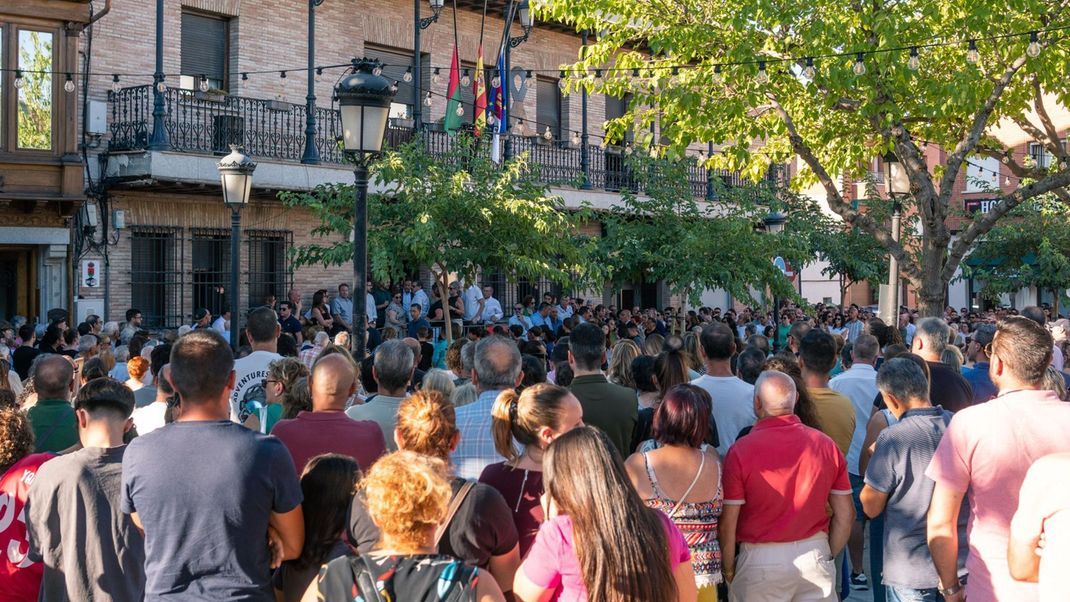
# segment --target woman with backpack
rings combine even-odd
[[[374,551],[334,559],[322,569],[315,585],[307,591],[304,600],[322,600],[328,602],[348,602],[355,599],[367,602],[425,601],[462,602],[504,602],[504,597],[495,580],[478,568],[472,567],[453,557],[439,553],[435,541],[438,526],[448,516],[451,494],[446,463],[440,459],[403,450],[383,457],[374,464],[360,485],[368,515],[381,533]]]

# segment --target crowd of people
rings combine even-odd
[[[369,283],[367,355],[352,356],[353,305],[347,285],[316,292],[307,307],[298,291],[246,313],[237,353],[228,344],[231,317],[198,310],[192,323],[174,331],[149,332],[135,307],[121,324],[91,316],[73,328],[62,310],[51,311],[46,324],[0,323],[0,600],[312,600],[731,601],[839,600],[860,589],[875,601],[1066,600],[1070,551],[1070,492],[1063,479],[1070,462],[1066,321],[1042,307],[972,312],[948,308],[943,317],[920,317],[905,307],[892,325],[855,306],[700,309],[618,308],[551,293],[502,308],[490,286],[451,284],[446,300],[433,298],[414,280],[392,290]]]

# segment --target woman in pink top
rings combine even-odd
[[[588,600],[603,602],[695,602],[697,595],[687,544],[679,531],[663,513],[646,507],[631,485],[618,452],[601,431],[593,427],[580,427],[560,436],[548,447],[543,464],[548,519],[540,528],[532,548],[516,574],[513,595],[522,602],[582,602]]]

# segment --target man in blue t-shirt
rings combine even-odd
[[[977,404],[991,400],[998,394],[998,390],[989,376],[989,351],[996,329],[995,324],[980,324],[969,337],[970,341],[966,349],[967,359],[972,362],[972,366],[960,368],[962,375],[971,386],[973,394],[973,403]]]
[[[298,557],[303,545],[302,493],[290,454],[278,439],[259,434],[230,421],[229,394],[234,385],[234,361],[227,343],[217,332],[199,329],[177,340],[170,356],[170,381],[181,400],[177,421],[132,441],[123,457],[121,508],[145,534],[146,601],[197,600],[236,600],[274,602],[270,580],[272,563]]]

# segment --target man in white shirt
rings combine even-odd
[[[368,330],[376,328],[378,314],[375,300],[373,294],[371,293],[373,286],[371,281],[366,282],[366,298],[365,313],[367,320],[367,326]]]
[[[407,310],[414,304],[419,304],[425,316],[429,311],[431,303],[427,294],[423,289],[422,283],[418,280],[412,282],[412,286],[413,290],[411,296],[411,302],[407,302],[403,307]]]
[[[214,321],[211,327],[222,335],[225,340],[230,340],[230,329],[231,313],[229,309],[227,309],[218,317]]]
[[[499,301],[493,297],[493,289],[488,286],[483,287],[481,296],[478,302],[477,310],[477,314],[474,319],[475,322],[494,323],[502,319],[504,315],[503,310]]]
[[[169,378],[170,366],[165,364],[159,374],[155,400],[147,405],[134,410],[132,414],[132,420],[139,436],[142,436],[165,425],[165,416],[169,401],[174,394]]]
[[[574,310],[571,303],[571,299],[568,295],[562,294],[557,307],[556,306],[558,318],[563,321],[573,316]]]
[[[899,314],[899,329],[905,345],[909,347],[912,345],[913,339],[916,331],[916,327],[911,320],[911,314],[905,311]]]
[[[865,514],[862,510],[860,496],[864,483],[863,476],[858,463],[867,431],[868,423],[874,407],[873,403],[879,391],[876,383],[877,373],[874,366],[880,350],[878,339],[872,335],[862,334],[855,341],[851,350],[852,362],[851,368],[829,380],[829,388],[847,397],[851,400],[855,413],[855,427],[848,454],[846,458],[848,474],[856,507],[856,517],[848,544],[853,579],[862,579],[857,576],[863,573],[863,550]],[[853,586],[860,586],[861,582],[852,581]]]
[[[719,442],[718,453],[724,457],[742,429],[754,424],[756,420],[754,412],[754,386],[735,376],[731,366],[731,361],[736,349],[734,333],[724,323],[716,322],[703,327],[700,337],[700,354],[705,365],[705,374],[690,383],[708,391],[713,400],[713,415],[716,423]]]
[[[247,356],[236,361],[234,365],[234,387],[230,396],[231,420],[243,424],[248,415],[266,402],[266,392],[262,383],[268,374],[268,365],[281,357],[277,352],[277,342],[281,329],[276,312],[269,307],[259,307],[249,312],[246,333],[248,341],[253,351]]]
[[[479,286],[474,282],[464,291],[464,306],[465,310],[463,316],[465,323],[479,320],[479,305],[483,297],[483,293]]]
[[[338,294],[330,303],[330,308],[332,316],[338,327],[347,331],[352,331],[353,311],[353,303],[350,297],[350,288],[348,284],[343,283],[338,286]]]

